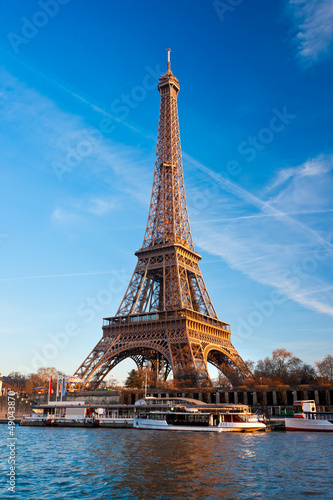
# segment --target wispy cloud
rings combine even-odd
[[[106,215],[111,211],[119,209],[120,202],[115,199],[105,198],[106,199],[93,197],[85,198],[84,197],[80,199],[74,199],[70,198],[62,201],[62,205],[55,208],[52,214],[53,221],[62,224],[69,224],[76,223],[82,215],[89,214],[100,217]]]
[[[119,270],[112,270],[110,271],[102,271],[90,272],[72,273],[60,274],[40,275],[22,276],[18,277],[2,278],[1,277],[0,282],[8,282],[25,280],[38,279],[42,279],[61,278],[85,276],[97,275],[114,274],[119,273]]]
[[[269,202],[276,207],[283,207],[284,211],[316,212],[320,212],[330,211],[332,205],[331,200],[332,179],[333,165],[333,154],[330,155],[321,155],[315,158],[307,160],[304,164],[296,167],[292,167],[280,170],[270,184],[263,191],[263,195],[270,195]]]
[[[20,144],[20,150],[31,151],[36,157],[32,167],[49,173],[54,179],[54,183],[60,182],[55,173],[55,165],[62,165],[64,169],[62,175],[64,182],[70,182],[78,178],[82,178],[90,183],[91,192],[104,192],[109,189],[113,197],[117,194],[125,196],[129,195],[145,205],[149,202],[147,195],[151,188],[151,167],[154,160],[154,150],[149,162],[147,162],[147,152],[142,150],[142,141],[139,147],[117,143],[111,135],[104,134],[90,126],[80,116],[64,111],[48,98],[35,90],[29,88],[5,70],[0,68],[0,82],[2,90],[0,94],[0,104],[2,109],[0,123],[5,124],[8,131],[12,130],[16,143]],[[86,195],[84,211],[97,215],[102,215],[114,208],[115,200],[104,197]],[[53,214],[53,218],[60,221],[66,216],[64,207],[58,207]],[[95,111],[103,115],[103,110],[95,107]],[[83,99],[91,107],[91,103]]]
[[[287,215],[284,208],[280,209],[269,201],[264,200],[227,178],[207,167],[191,157],[190,155],[184,153],[184,156],[189,163],[206,174],[213,179],[226,191],[234,195],[238,198],[259,209],[262,213],[280,218],[283,217],[284,221],[291,227],[306,234],[311,234],[317,242],[322,244],[327,245],[327,241],[316,231],[310,227],[305,225],[298,220]]]
[[[114,200],[103,199],[99,198],[92,198],[86,208],[87,212],[91,213],[91,214],[99,216],[107,214],[109,212],[117,206],[117,205]]]
[[[333,184],[331,173],[332,156],[320,156],[294,168],[290,167],[283,172],[277,174],[264,191],[269,192],[274,188],[275,198],[267,201],[215,172],[186,155],[187,161],[208,175],[220,189],[210,201],[210,206],[203,211],[216,216],[209,220],[200,211],[196,216],[195,239],[201,248],[224,259],[230,268],[240,271],[252,280],[276,289],[288,299],[317,312],[333,316],[332,270],[331,265],[333,250],[331,238],[327,238],[327,231],[331,209],[331,195]],[[216,217],[218,209],[218,199],[223,199],[225,192],[238,198],[237,204],[228,203],[228,217]],[[305,217],[310,217],[310,221],[303,222]]]
[[[299,166],[282,169],[278,172],[275,178],[272,183],[267,186],[263,192],[268,193],[271,191],[287,182],[288,180],[306,177],[313,177],[320,176],[325,174],[333,169],[333,155],[321,155],[313,159],[310,159],[303,164]]]
[[[238,221],[248,219],[268,218],[272,217],[276,218],[289,216],[294,215],[303,215],[320,214],[324,214],[328,213],[333,212],[333,209],[328,209],[326,210],[304,210],[300,211],[288,212],[277,214],[256,214],[250,215],[234,216],[230,215],[229,217],[218,218],[200,221],[200,223],[210,222],[208,223],[217,222],[227,222]]]
[[[288,0],[288,9],[292,16],[295,26],[296,34],[293,40],[296,42],[298,55],[303,62],[307,64],[311,64],[326,55],[331,54],[333,46],[333,4],[332,0]]]

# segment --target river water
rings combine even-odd
[[[248,434],[230,433],[204,433],[144,431],[129,429],[75,428],[47,428],[15,427],[14,438],[9,439],[8,425],[0,425],[0,498],[37,499],[163,499],[299,499],[310,498],[333,499],[333,434],[268,432]],[[15,479],[15,493],[8,490],[9,454],[11,448],[17,463]],[[15,447],[9,448],[9,443],[15,443]]]

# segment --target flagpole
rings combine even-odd
[[[145,399],[147,396],[147,382],[148,372],[146,372],[145,385]]]
[[[48,399],[48,405],[50,401],[50,397],[52,396],[52,376],[51,374],[49,384]]]
[[[57,399],[59,395],[59,372],[57,375],[57,384],[56,397],[56,401],[57,403]]]
[[[62,376],[61,393],[61,400],[60,400],[61,402],[64,395],[65,397],[66,391],[66,377],[64,373]]]

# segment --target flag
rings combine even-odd
[[[63,375],[62,384],[62,395],[63,397],[66,393],[65,377],[65,375]]]
[[[59,395],[59,373],[57,377],[56,393],[56,401]]]
[[[52,375],[50,376],[49,391],[49,397],[53,396],[52,395]]]

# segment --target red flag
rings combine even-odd
[[[49,391],[49,395],[51,398],[52,394],[52,375],[50,376]]]

